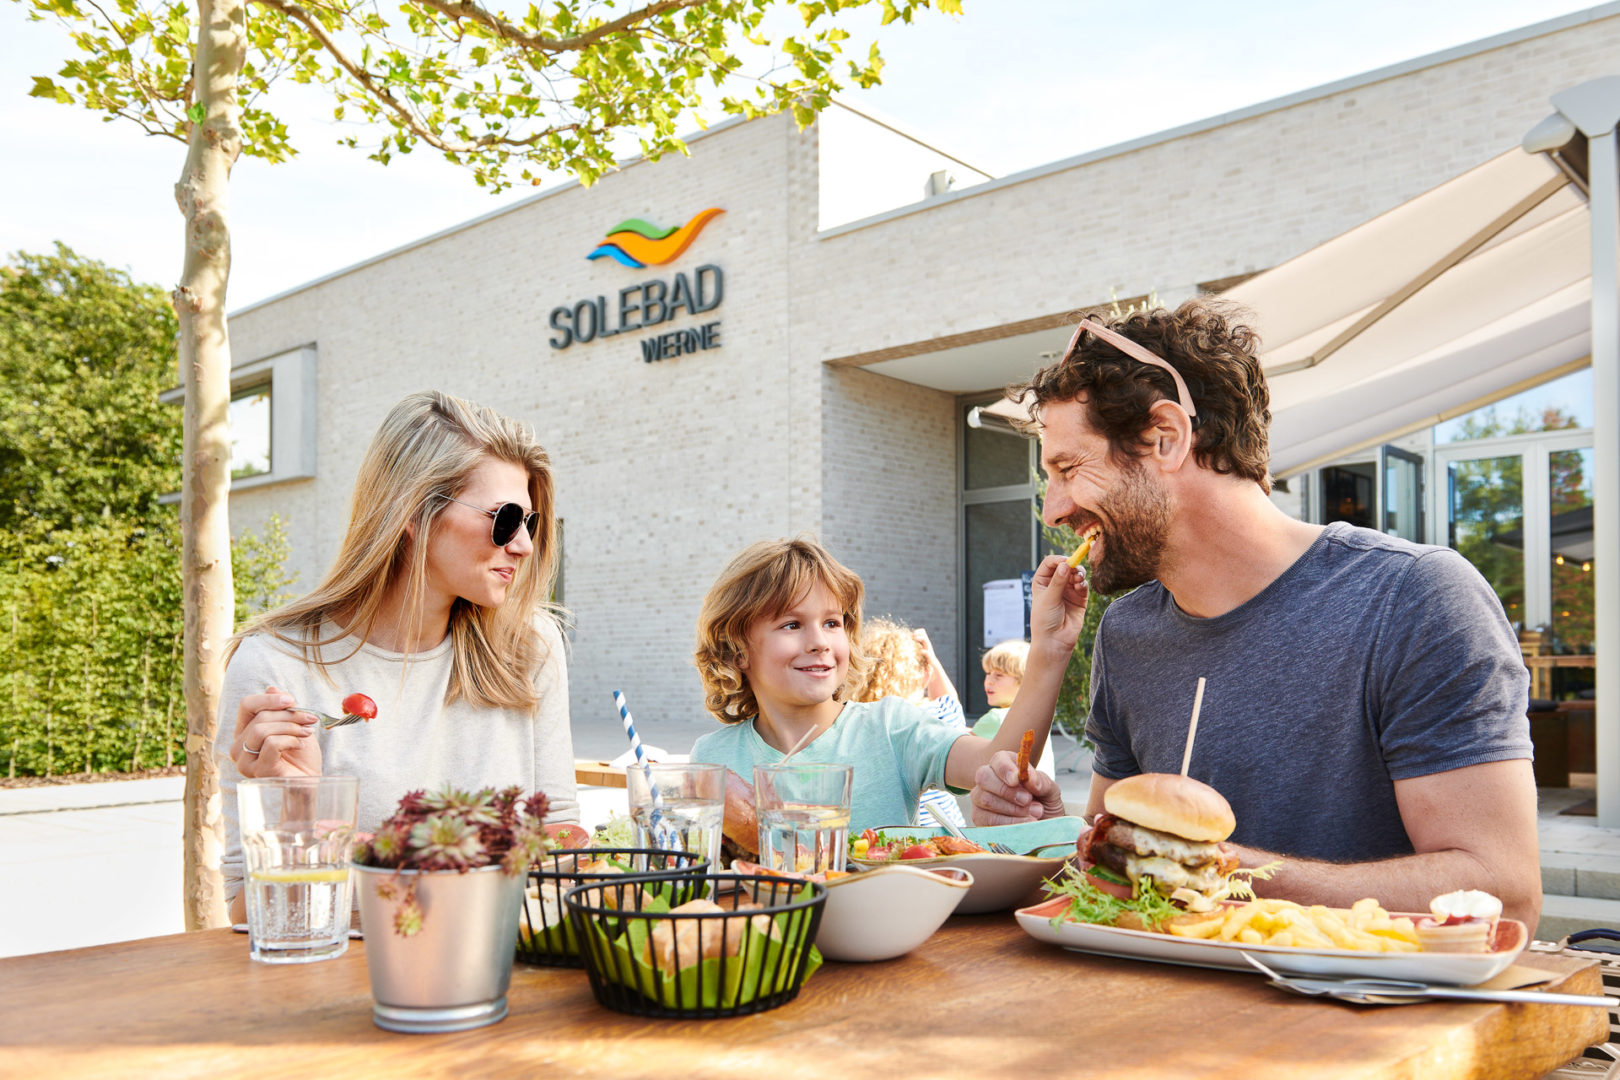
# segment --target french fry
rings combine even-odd
[[[1171,924],[1167,931],[1173,935],[1196,939],[1320,949],[1332,948],[1366,952],[1421,952],[1411,918],[1393,916],[1369,897],[1345,909],[1333,909],[1319,904],[1307,908],[1289,900],[1258,899],[1229,907],[1209,918],[1182,926]]]
[[[1221,930],[1219,935],[1221,940],[1230,941],[1238,940],[1242,932],[1249,927],[1250,921],[1260,914],[1260,909],[1253,901],[1234,910],[1230,913],[1226,924]]]

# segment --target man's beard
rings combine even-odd
[[[1135,588],[1157,578],[1163,551],[1170,530],[1171,512],[1165,493],[1149,479],[1146,469],[1139,460],[1132,459],[1125,467],[1119,480],[1099,504],[1099,517],[1104,521],[1102,558],[1092,566],[1089,584],[1098,593],[1109,595]]]

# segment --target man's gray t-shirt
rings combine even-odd
[[[1338,861],[1363,861],[1412,853],[1394,795],[1393,782],[1482,763],[1532,757],[1527,711],[1528,675],[1514,634],[1491,587],[1460,554],[1335,522],[1295,563],[1257,596],[1225,615],[1202,620],[1183,613],[1160,582],[1152,582],[1113,602],[1100,624],[1093,656],[1089,735],[1096,744],[1095,773],[1110,780],[1145,772],[1179,772],[1198,678],[1208,679],[1189,773],[1225,794],[1237,816],[1233,842],[1290,855]]]

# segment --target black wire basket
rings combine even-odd
[[[588,883],[652,875],[661,880],[652,890],[673,906],[690,900],[698,891],[709,865],[703,856],[689,852],[636,848],[588,848],[551,851],[528,871],[523,910],[519,920],[516,953],[518,961],[539,966],[583,967],[577,938],[561,901],[569,890]],[[615,865],[613,869],[582,869],[603,860]]]
[[[825,885],[752,875],[709,874],[694,899],[708,902],[679,912],[655,894],[656,876],[600,881],[573,889],[563,897],[595,997],[602,1005],[620,1012],[662,1018],[707,1019],[745,1015],[772,1009],[793,1000],[822,959],[813,946],[826,898]]]

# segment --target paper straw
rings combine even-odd
[[[799,753],[813,738],[818,733],[816,727],[806,730],[778,763],[778,766],[787,764],[789,760]]]
[[[613,693],[632,751],[647,780],[652,803],[651,818],[651,828],[660,846],[665,846],[663,840],[668,830],[663,820],[663,801],[658,786],[652,780],[650,767],[622,691],[615,689]]]
[[[1199,677],[1198,681],[1181,770],[1181,776],[1188,776],[1190,764],[1206,681],[1204,677]]]

